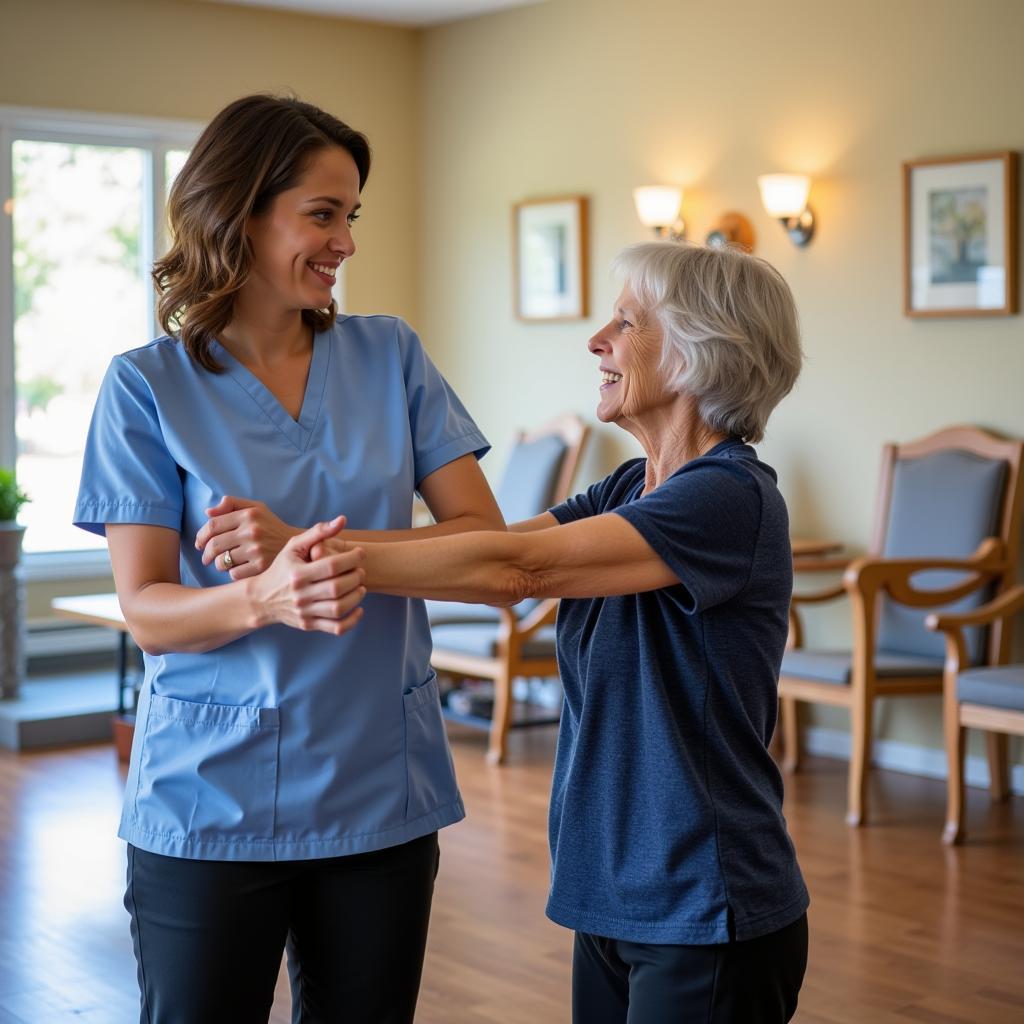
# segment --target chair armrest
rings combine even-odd
[[[987,625],[1001,619],[1007,618],[1024,608],[1024,585],[1015,585],[992,600],[966,613],[960,614],[930,614],[924,622],[930,630],[949,632],[967,627]]]
[[[960,559],[931,558],[909,559],[890,559],[874,557],[859,558],[852,562],[844,574],[844,586],[850,594],[872,599],[878,591],[884,590],[898,603],[914,607],[933,607],[951,603],[969,595],[1005,571],[1003,543],[996,537],[983,540],[971,557]],[[970,573],[972,577],[964,582],[948,588],[919,590],[910,583],[915,574],[933,570],[949,570]]]
[[[791,599],[792,604],[800,604],[819,603],[835,599],[846,595],[846,588],[842,583],[838,585],[819,591],[801,593],[793,592]]]
[[[845,571],[851,563],[849,556],[827,557],[805,556],[794,556],[793,563],[794,574],[811,573],[835,573]],[[806,592],[794,592],[791,599],[793,604],[819,603],[845,596],[846,588],[840,583],[821,590]]]
[[[793,555],[793,568],[795,573],[812,573],[839,572],[843,571],[851,564],[852,560],[849,556],[823,557]]]

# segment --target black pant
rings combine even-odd
[[[157,855],[129,846],[125,906],[129,910],[142,999],[141,1024],[266,1024],[283,952],[288,946],[295,1024],[411,1024],[418,992],[439,855],[436,832],[403,845],[347,857],[285,862],[232,862],[191,860]]]
[[[805,915],[779,931],[752,940],[701,946],[641,944],[576,933],[573,962],[573,1021],[577,1024],[784,1024],[793,1017],[806,966],[808,939],[807,919]]]

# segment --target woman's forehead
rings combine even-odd
[[[620,314],[635,313],[639,312],[642,308],[636,297],[628,286],[624,286],[615,304],[615,312]]]
[[[359,174],[357,166],[351,155],[341,147],[332,146],[318,152],[311,157],[305,171],[296,188],[310,194],[324,194],[335,195],[340,199],[350,198],[352,192],[359,193]]]

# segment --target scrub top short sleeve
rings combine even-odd
[[[397,321],[398,338],[406,386],[413,451],[415,486],[419,486],[426,477],[456,458],[466,454],[464,441],[468,439],[476,446],[472,452],[480,459],[487,450],[487,446],[462,403],[428,356],[415,332],[403,321]]]
[[[101,386],[85,447],[81,486],[75,512],[75,525],[95,534],[105,535],[105,523],[135,523],[166,527],[179,531],[182,525],[183,491],[178,467],[165,444],[153,395],[149,386],[132,364],[121,355],[112,360]]]

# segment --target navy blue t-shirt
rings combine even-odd
[[[550,809],[552,884],[547,913],[553,921],[577,930],[628,941],[670,944],[707,944],[750,939],[784,927],[804,913],[809,899],[782,813],[783,781],[767,749],[776,722],[778,677],[787,634],[792,571],[787,511],[772,469],[758,460],[753,449],[733,438],[686,464],[648,495],[643,495],[646,460],[633,460],[551,512],[562,523],[613,511],[629,521],[678,577],[680,583],[646,593],[591,599],[562,599],[558,615],[558,660],[565,693]]]

